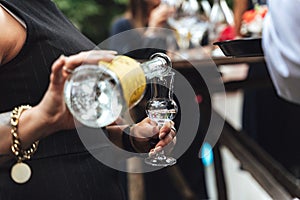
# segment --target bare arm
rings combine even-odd
[[[18,54],[22,47],[26,39],[26,32],[25,28],[0,6],[0,27],[5,27],[0,30],[0,66],[8,62]],[[0,115],[0,155],[6,155],[10,153],[9,149],[11,144],[10,125],[10,113],[4,113]],[[32,116],[33,118],[36,114],[36,109],[33,109],[29,111],[28,110],[20,120],[20,124],[28,124],[27,128],[32,129],[28,127],[34,128],[37,137],[39,136],[39,131],[42,127],[38,128],[33,126]],[[23,132],[23,125],[20,129],[20,136],[24,142],[24,147],[37,139],[33,136],[29,134],[23,134],[26,129]],[[23,117],[29,113],[31,117],[24,120],[23,121]],[[33,120],[38,124],[40,123],[36,120]],[[38,117],[37,119],[42,119],[42,117]]]
[[[243,13],[247,10],[248,6],[248,0],[234,0],[234,15],[235,31],[237,36],[241,36],[240,32],[242,21],[242,17]]]
[[[9,153],[4,151],[4,149],[8,149],[4,146],[9,144],[10,140],[8,140],[12,137],[9,137],[10,128],[9,121],[10,117],[10,113],[8,112],[6,113],[4,113],[0,114],[0,160],[10,155],[9,154]]]
[[[62,56],[53,63],[52,68],[52,72],[50,78],[50,84],[41,102],[36,106],[31,109],[24,111],[19,119],[18,132],[23,149],[29,146],[34,142],[60,130],[72,129],[75,128],[74,120],[66,106],[64,101],[63,90],[64,84],[69,74],[62,69],[65,66],[70,69],[74,69],[83,63],[89,55],[88,63],[96,63],[100,60],[109,61],[113,58],[116,52],[110,51],[90,51],[88,52],[83,52],[73,56],[68,57]],[[0,130],[0,155],[11,155],[10,147],[12,142],[12,137],[10,131],[10,113],[4,113],[0,115],[1,119]]]
[[[7,63],[9,61],[17,55],[21,49],[26,39],[26,32],[25,28],[8,13],[0,6],[0,27],[6,27],[0,29],[0,65],[3,64]]]
[[[20,139],[22,143],[22,148],[26,148],[36,141],[56,131],[55,121],[48,118],[46,114],[42,113],[38,105],[29,110],[24,111],[20,118],[18,131]],[[6,113],[2,113],[0,116],[0,162],[7,159],[7,157],[13,156],[11,152],[10,147],[12,143],[12,137],[10,131],[11,130],[10,123],[10,112]],[[57,128],[58,130],[58,125]]]

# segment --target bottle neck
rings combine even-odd
[[[166,55],[162,53],[157,53],[152,56],[151,56],[150,60],[145,62],[141,63],[141,67],[143,70],[147,78],[159,77],[163,74],[166,74],[171,71],[171,67],[172,67],[170,58]]]

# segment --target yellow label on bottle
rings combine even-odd
[[[116,74],[119,79],[121,87],[123,91],[124,100],[129,108],[131,107],[141,99],[144,93],[146,86],[146,80],[144,72],[139,63],[135,60],[129,57],[119,55],[121,56],[116,56],[110,63],[101,61],[98,63],[104,65]]]

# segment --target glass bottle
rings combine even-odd
[[[234,22],[233,18],[233,14],[229,7],[228,6],[225,0],[214,0],[209,19],[210,23],[209,28],[209,38],[210,44],[211,44],[218,41],[220,37],[222,32],[229,26],[233,26]]]
[[[64,91],[65,102],[73,116],[81,123],[87,126],[95,128],[103,127],[108,125],[115,121],[125,110],[134,106],[142,99],[146,86],[146,78],[152,78],[156,76],[160,76],[165,73],[169,73],[171,69],[171,61],[169,57],[162,53],[156,53],[149,58],[151,60],[141,63],[127,56],[118,56],[110,62],[99,61],[99,65],[84,65],[77,67],[68,78],[65,84]]]

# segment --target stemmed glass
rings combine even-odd
[[[189,48],[190,44],[190,29],[197,21],[197,12],[199,8],[199,6],[196,0],[178,0],[172,5],[175,7],[176,11],[173,15],[174,16],[169,17],[168,22],[168,23],[172,29],[173,28],[176,32],[176,37],[177,43],[180,49],[184,51],[185,50]],[[170,1],[169,4],[171,4]]]
[[[190,58],[191,55],[188,49],[193,48],[199,48],[204,35],[208,28],[208,24],[207,19],[200,14],[200,6],[197,0],[163,0],[168,4],[173,6],[176,10],[173,15],[168,18],[168,23],[171,28],[175,30],[175,37],[179,50],[180,55],[185,58]]]
[[[203,38],[205,32],[207,31],[208,27],[208,22],[199,20],[190,28],[191,40],[191,42],[195,49],[196,48],[201,46],[201,42]]]
[[[176,102],[173,99],[173,89],[174,77],[175,73],[171,71],[171,72],[162,75],[158,77],[153,77],[151,80],[151,99],[148,100],[146,107],[146,112],[149,118],[157,123],[160,128],[167,122],[173,120],[177,113],[178,109]],[[164,150],[161,151],[152,156],[147,157],[145,160],[146,163],[155,166],[161,166],[163,167],[173,165],[176,163],[176,159],[172,157],[169,157],[164,154]]]

